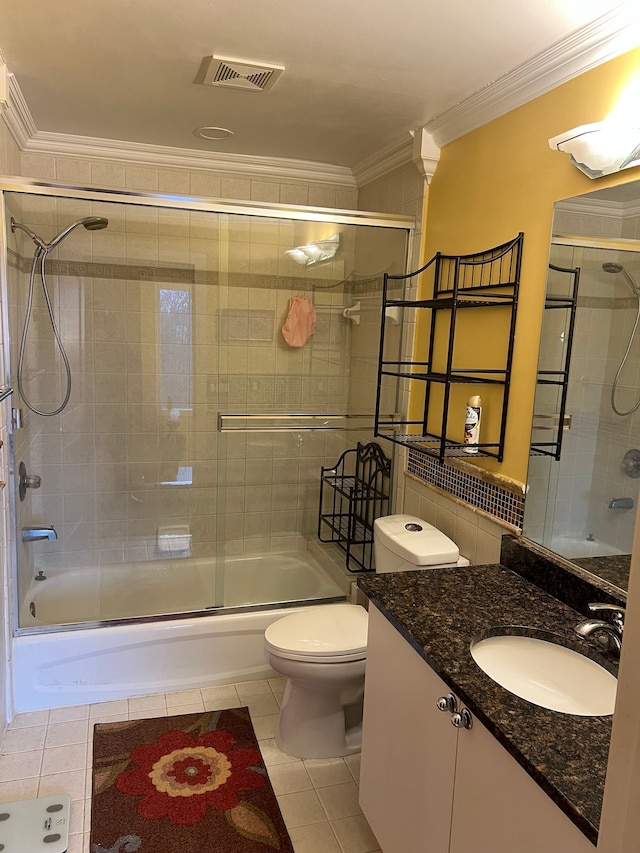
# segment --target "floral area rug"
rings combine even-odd
[[[293,847],[287,832],[260,753],[247,708],[226,710],[96,725],[94,736],[93,782],[90,853],[274,853],[293,853]]]

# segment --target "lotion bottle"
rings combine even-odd
[[[466,409],[464,429],[464,444],[467,445],[463,450],[467,453],[478,453],[478,447],[482,409],[481,397],[478,395],[473,395],[468,399]]]

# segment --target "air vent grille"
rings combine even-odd
[[[222,57],[212,56],[206,58],[202,82],[207,85],[243,89],[249,91],[267,91],[273,86],[284,70],[284,66],[279,66],[233,59]]]

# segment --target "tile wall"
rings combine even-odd
[[[160,525],[190,525],[192,555],[208,556],[224,538],[227,553],[293,548],[315,528],[319,468],[344,448],[344,436],[334,433],[218,434],[218,412],[344,412],[347,402],[349,366],[349,326],[342,316],[344,267],[350,255],[348,231],[340,260],[305,278],[282,252],[303,237],[301,223],[135,208],[99,203],[89,205],[29,197],[21,214],[30,227],[47,240],[80,215],[107,215],[109,228],[91,233],[77,228],[51,258],[49,281],[74,375],[70,405],[58,418],[40,418],[24,410],[24,429],[16,434],[16,451],[30,471],[41,474],[44,483],[20,508],[19,524],[52,523],[60,534],[57,542],[20,545],[27,565],[32,554],[39,569],[72,568],[153,559],[173,553],[162,551],[157,535]],[[39,291],[34,306],[25,372],[27,393],[43,408],[54,409],[64,395],[64,374],[58,368],[45,306]],[[319,328],[306,347],[291,349],[279,334],[291,297],[303,293],[316,301]],[[12,310],[13,340],[18,342],[25,308],[32,244],[24,234],[15,236],[16,261],[22,280]]]
[[[635,510],[610,511],[608,504],[615,497],[637,497],[637,484],[625,475],[621,463],[626,451],[635,447],[640,421],[638,412],[623,418],[613,413],[611,406],[612,382],[626,350],[637,312],[637,302],[621,275],[605,274],[601,265],[606,262],[621,262],[635,278],[640,276],[640,254],[612,249],[556,245],[552,247],[553,262],[562,266],[581,267],[580,284],[566,412],[571,415],[571,428],[564,433],[560,464],[542,459],[533,459],[530,468],[531,491],[527,498],[526,533],[536,540],[565,551],[575,542],[583,542],[588,536],[615,549],[630,553],[635,521]],[[638,237],[638,217],[561,211],[554,220],[554,232],[591,237]],[[631,408],[637,399],[640,386],[640,350],[633,346],[619,380],[615,403],[622,411]],[[552,358],[560,330],[556,324],[546,324],[541,343],[541,359]]]
[[[8,665],[11,651],[10,638],[12,587],[13,580],[9,573],[11,540],[11,521],[8,490],[4,487],[0,492],[0,580],[4,592],[0,612],[0,733],[4,732],[7,719],[12,714],[8,706],[9,698],[6,691]],[[20,152],[11,135],[2,121],[0,121],[0,174],[15,175],[20,174]],[[0,429],[0,482],[7,483],[9,476],[9,465],[7,419],[11,406],[11,397],[1,404]],[[0,370],[3,374],[0,384],[4,384],[4,366],[2,362],[2,349],[0,345]],[[3,328],[0,323],[0,344],[2,343]],[[7,306],[1,306],[4,311]]]

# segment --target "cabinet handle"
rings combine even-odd
[[[459,728],[471,729],[473,724],[473,719],[471,714],[467,708],[463,708],[458,712],[453,713],[451,717],[451,722],[454,727]]]
[[[443,712],[449,712],[453,713],[457,711],[457,698],[451,693],[449,693],[444,696],[440,697],[437,701],[436,705],[438,709]]]

